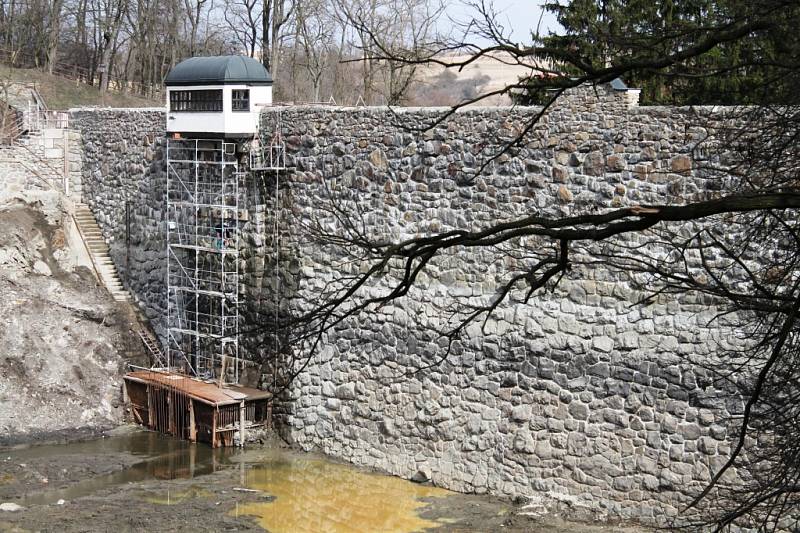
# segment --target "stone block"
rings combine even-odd
[[[63,139],[65,135],[64,135],[66,130],[58,128],[46,128],[42,130],[42,134],[43,138],[48,139]]]

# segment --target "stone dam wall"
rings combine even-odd
[[[83,149],[83,181],[82,200],[91,208],[109,246],[110,254],[124,284],[134,297],[159,334],[163,333],[166,315],[165,196],[166,187],[165,140],[165,114],[163,109],[109,109],[79,108],[70,111],[70,126],[80,132]]]
[[[708,326],[717,309],[691,295],[635,306],[642,293],[630,275],[580,264],[553,290],[543,291],[525,305],[514,300],[502,304],[483,328],[471,326],[444,362],[416,373],[444,350],[438,333],[458,298],[490,298],[508,274],[521,266],[501,250],[460,250],[434,261],[405,299],[343,322],[327,333],[309,365],[295,378],[276,411],[285,437],[300,446],[405,477],[423,474],[438,485],[460,491],[539,498],[543,495],[592,508],[609,516],[649,520],[672,514],[709,479],[731,451],[724,419],[742,412],[743,405],[732,391],[717,389],[709,372],[688,362],[731,343],[732,333],[720,325]],[[294,171],[282,178],[280,209],[267,196],[246,206],[253,214],[244,239],[246,318],[261,316],[254,297],[274,289],[265,275],[274,266],[268,217],[280,216],[285,228],[280,258],[282,309],[297,314],[310,308],[341,276],[353,273],[346,248],[321,241],[303,230],[318,224],[334,235],[348,231],[327,207],[333,202],[362,223],[369,236],[398,238],[476,227],[533,213],[555,216],[628,205],[679,202],[720,188],[697,167],[691,148],[706,132],[696,125],[698,109],[635,107],[626,94],[604,88],[577,90],[548,113],[524,143],[479,172],[487,156],[515,136],[538,108],[466,109],[427,131],[408,129],[441,117],[442,110],[414,109],[299,107],[265,110],[261,120],[265,139],[280,126]],[[112,257],[143,308],[158,325],[164,316],[164,200],[163,111],[73,110],[72,122],[82,132],[84,152],[84,200],[91,206],[112,245]],[[248,341],[245,351],[261,357],[268,351],[262,338]],[[395,275],[390,271],[385,279],[365,288],[365,294],[379,294]],[[293,346],[295,356],[302,357],[308,346]]]

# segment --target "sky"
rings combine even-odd
[[[541,5],[545,2],[541,0],[486,0],[487,4],[492,3],[498,15],[497,19],[511,35],[512,39],[516,42],[526,43],[530,41],[531,30],[536,28],[542,11]],[[459,0],[455,0],[449,5],[447,12],[450,17],[459,21],[471,19],[475,14],[474,10]],[[552,14],[544,13],[541,25],[541,30],[544,35],[549,31],[556,31],[560,27]],[[449,24],[445,20],[444,24]]]

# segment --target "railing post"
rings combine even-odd
[[[63,146],[64,168],[64,188],[65,194],[68,198],[70,193],[69,187],[70,185],[70,176],[69,147],[69,140],[68,131],[64,128],[63,137]]]

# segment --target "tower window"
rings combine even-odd
[[[233,89],[232,92],[232,111],[236,111],[249,112],[250,110],[249,89]]]
[[[223,109],[223,94],[221,89],[217,90],[196,90],[170,91],[170,111],[175,112],[221,112]]]

